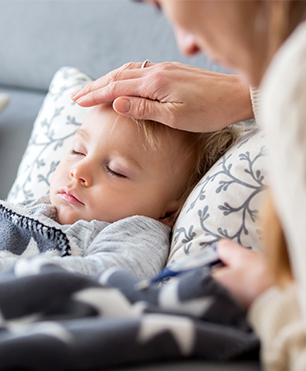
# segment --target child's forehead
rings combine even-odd
[[[122,116],[115,112],[110,104],[99,105],[91,108],[86,118],[82,123],[81,128],[88,131],[93,131],[98,132],[100,127],[103,126],[104,130],[108,128],[113,131],[113,126],[118,122],[120,122],[126,118]]]
[[[99,105],[92,108],[89,114],[81,127],[82,130],[89,131],[98,134],[100,125],[104,127],[104,133],[108,132],[114,135],[130,134],[135,142],[135,143],[140,141],[146,150],[154,149],[154,151],[165,153],[171,151],[171,153],[179,151],[182,149],[182,145],[186,138],[183,131],[173,129],[160,123],[147,120],[135,120],[131,118],[120,115],[113,110],[112,105],[108,103]],[[133,130],[126,131],[126,126],[131,128]]]
[[[136,141],[141,141],[141,137],[138,132],[137,126],[133,119],[120,115],[114,111],[110,104],[103,104],[92,108],[84,121],[79,129],[76,133],[77,136],[81,136],[85,139],[97,140],[99,138],[109,139],[124,138],[131,140],[136,143]]]
[[[105,104],[100,104],[91,108],[89,115],[89,117],[92,116],[98,116],[105,117],[103,116],[115,117],[119,117],[120,115],[113,109],[111,104],[109,103],[103,103]]]

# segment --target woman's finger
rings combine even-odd
[[[273,280],[269,271],[265,257],[260,253],[251,251],[229,240],[223,240],[218,243],[217,251],[219,257],[226,266],[212,272],[215,279],[228,289],[241,304],[246,308],[263,292],[273,285]]]
[[[131,80],[121,80],[116,82],[112,82],[100,87],[96,89],[92,87],[83,87],[89,92],[82,94],[79,98],[75,97],[72,99],[77,102],[80,106],[85,107],[89,107],[100,104],[104,103],[113,102],[117,98],[121,96],[142,96],[141,80],[137,79]]]
[[[82,97],[97,90],[105,87],[113,83],[120,81],[129,80],[139,78],[145,76],[148,72],[148,68],[154,66],[154,63],[146,64],[146,68],[141,68],[142,63],[127,63],[121,67],[112,71],[98,79],[85,85],[83,88],[71,94],[71,98],[75,101],[78,101]]]
[[[154,101],[149,99],[133,97],[118,97],[113,103],[113,107],[116,112],[122,115],[139,119],[143,119],[156,121],[169,125],[167,126],[175,127],[176,116],[174,113],[175,109],[180,103],[162,103],[158,101]]]
[[[249,93],[249,88],[244,85],[238,76],[221,74],[174,62],[165,62],[158,64],[146,64],[146,68],[141,68],[141,63],[131,63],[109,73],[98,80],[87,85],[73,96],[73,100],[83,107],[90,107],[100,104],[114,102],[117,98],[123,97],[115,102],[114,107],[117,112],[130,117],[155,120],[178,129],[199,132],[205,131],[209,132],[221,129],[230,124],[252,117],[252,108]]]
[[[243,259],[250,254],[255,254],[249,250],[246,250],[245,248],[229,239],[223,239],[218,242],[217,248],[217,252],[220,259],[226,266],[239,266],[241,261],[241,259]]]

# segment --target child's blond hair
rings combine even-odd
[[[222,157],[225,153],[237,140],[241,135],[241,129],[238,129],[234,124],[223,129],[214,132],[202,133],[197,133],[179,130],[185,135],[182,135],[182,144],[180,150],[180,155],[188,158],[189,171],[186,175],[186,183],[182,189],[181,200],[181,204],[179,210],[176,212],[174,217],[176,218],[188,196],[194,187],[213,165],[218,159]],[[159,139],[161,135],[167,135],[171,136],[171,131],[178,131],[178,129],[171,128],[158,122],[147,120],[134,120],[134,121],[143,132],[146,141],[152,149],[153,148],[162,150],[159,144]]]

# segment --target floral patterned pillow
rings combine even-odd
[[[44,100],[43,104],[35,121],[29,142],[19,167],[16,179],[8,195],[8,201],[16,203],[32,198],[37,198],[46,194],[49,192],[50,179],[59,162],[69,148],[72,142],[73,135],[82,123],[90,110],[82,108],[73,102],[70,97],[70,94],[92,80],[89,76],[72,67],[62,67],[54,76],[50,84],[49,90]]]
[[[266,187],[266,175],[265,166],[266,152],[264,144],[263,134],[256,128],[245,134],[210,170],[197,185],[188,198],[180,214],[174,227],[170,253],[168,263],[176,261],[191,253],[204,249],[208,249],[221,238],[229,238],[249,248],[258,249],[261,235],[259,224],[259,212]]]
[[[258,223],[260,206],[266,183],[265,166],[265,150],[262,133],[256,129],[246,133],[212,168],[197,185],[188,198],[174,227],[170,254],[168,262],[170,263],[198,250],[208,248],[222,237],[228,237],[246,246],[254,249],[258,248],[260,237],[260,229]],[[55,75],[50,85],[49,90],[34,125],[28,145],[20,165],[17,176],[8,197],[8,202],[21,202],[30,198],[37,198],[48,193],[51,177],[58,164],[71,145],[73,136],[88,114],[89,109],[81,108],[71,100],[70,94],[92,80],[89,76],[72,67],[63,67]]]

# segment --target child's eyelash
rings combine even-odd
[[[74,155],[85,155],[83,153],[76,151],[72,149],[71,154]]]
[[[105,168],[107,172],[113,176],[115,176],[119,178],[126,178],[126,176],[122,174],[116,172],[111,169],[107,166]]]

